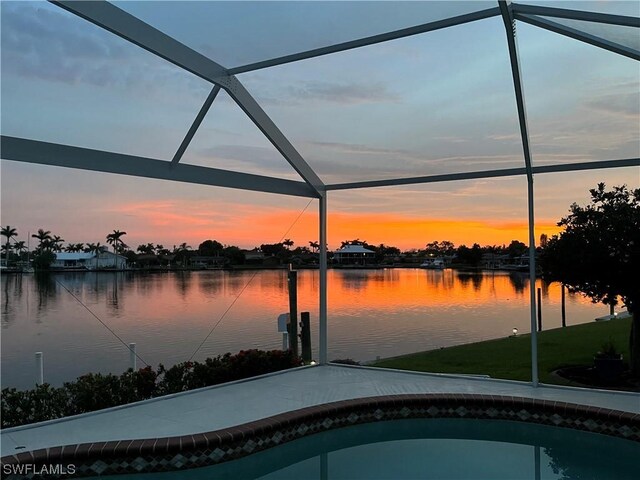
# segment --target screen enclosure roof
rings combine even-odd
[[[187,2],[88,1],[2,2],[2,159],[316,198],[332,190],[640,165],[640,68],[640,3],[627,1],[585,2],[426,1],[360,2]]]

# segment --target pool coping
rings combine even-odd
[[[398,419],[417,418],[462,418],[507,420],[569,428],[607,435],[640,443],[640,414],[611,409],[550,400],[522,397],[480,394],[438,394],[430,393],[375,396],[345,400],[307,407],[223,429],[178,436],[131,440],[92,442],[59,446],[5,456],[0,459],[3,465],[31,465],[36,468],[48,465],[73,465],[73,471],[57,477],[48,474],[46,478],[62,478],[130,473],[141,473],[183,470],[217,464],[243,457],[293,440],[324,431],[351,425]]]

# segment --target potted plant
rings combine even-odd
[[[601,380],[610,381],[616,380],[622,373],[624,369],[623,362],[623,355],[617,351],[616,347],[611,338],[609,340],[603,343],[600,350],[594,356],[594,365],[596,373]]]

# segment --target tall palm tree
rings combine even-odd
[[[13,248],[20,254],[22,252],[27,249],[25,241],[15,241],[14,244]]]
[[[155,250],[154,246],[151,242],[146,244],[142,244],[137,247],[137,251],[143,254],[154,254],[154,250]]]
[[[55,252],[60,252],[62,251],[62,247],[61,245],[64,241],[64,239],[57,235],[54,235],[52,239],[51,240],[51,249]]]
[[[114,253],[119,253],[120,251],[119,247],[119,243],[122,243],[120,239],[124,235],[126,235],[126,232],[117,230],[114,230],[114,231],[106,236],[106,239],[107,243],[112,244],[114,249]]]
[[[289,248],[294,245],[294,241],[293,241],[290,239],[285,239],[282,243],[283,245],[287,247],[287,249],[291,249]]]
[[[98,258],[102,248],[102,246],[100,242],[96,242],[98,243],[88,243],[85,248],[85,252],[88,253],[95,253],[95,266],[97,269],[98,263]]]
[[[309,241],[309,244],[312,249],[313,252],[316,253],[320,247],[319,242],[315,241]]]
[[[69,243],[64,249],[65,252],[75,253],[80,252],[82,252],[84,248],[84,244],[82,243]]]
[[[45,248],[49,248],[51,240],[53,239],[50,231],[46,231],[42,229],[38,229],[38,233],[34,234],[30,236],[39,240],[39,244],[36,250],[41,250]]]
[[[11,238],[16,237],[17,237],[17,232],[16,228],[14,228],[8,225],[9,226],[3,227],[1,228],[0,233],[1,235],[7,237],[5,249],[7,257],[8,259],[8,254],[10,249],[9,245]]]

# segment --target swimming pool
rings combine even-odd
[[[447,393],[441,394],[408,394],[357,398],[312,406],[220,430],[171,437],[101,441],[48,448],[2,457],[3,466],[73,465],[75,476],[86,477],[118,474],[120,479],[231,479],[254,478],[335,479],[509,478],[633,478],[635,463],[640,456],[640,413],[526,397]]]
[[[320,433],[239,459],[214,466],[177,472],[131,475],[112,477],[124,480],[176,479],[195,480],[205,479],[228,480],[251,479],[271,480],[290,479],[342,479],[355,480],[394,479],[486,479],[491,480],[510,479],[637,479],[640,443],[593,433],[542,425],[500,420],[446,419],[398,420],[358,425]]]

